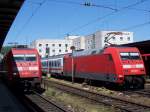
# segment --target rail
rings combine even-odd
[[[25,96],[25,100],[26,102],[24,103],[31,107],[33,111],[34,110],[33,112],[71,112],[69,111],[64,107],[49,99],[47,99],[41,95],[34,91],[33,90],[31,94],[27,94],[23,95]]]
[[[97,102],[100,103],[102,103],[106,105],[112,106],[116,108],[120,109],[127,112],[148,112],[150,111],[150,107],[149,105],[141,104],[127,100],[122,98],[110,96],[103,94],[98,93],[91,91],[76,87],[72,86],[62,83],[50,80],[44,80],[43,82],[46,86],[53,87],[54,87],[63,91],[71,93],[77,95],[84,97]]]

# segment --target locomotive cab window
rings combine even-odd
[[[32,54],[30,55],[25,55],[26,62],[27,61],[36,61],[36,55]]]
[[[141,58],[140,59],[140,54],[138,53],[130,53],[130,55],[131,59],[136,60],[140,60]]]
[[[122,60],[141,60],[140,55],[138,52],[123,52],[119,54],[121,55],[120,56]]]
[[[129,60],[130,59],[129,54],[130,53],[123,52],[125,53],[120,53],[121,59],[124,60]]]
[[[29,55],[23,55],[15,54],[17,55],[13,55],[15,56],[13,57],[16,62],[27,61],[36,61],[36,55],[33,54]]]
[[[15,55],[14,56],[13,55],[14,61],[19,62],[20,61],[24,61],[25,60],[25,56],[23,55]]]

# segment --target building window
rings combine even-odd
[[[115,37],[112,37],[113,40],[115,40]]]
[[[52,44],[53,48],[55,45],[56,44]]]
[[[121,42],[123,39],[123,37],[120,37]]]
[[[43,44],[39,44],[39,47],[43,46],[41,45]]]
[[[59,51],[60,52],[61,52],[60,48]]]
[[[61,44],[59,44],[59,47],[61,47]]]
[[[65,44],[65,47],[68,47],[68,44]]]
[[[52,50],[52,52],[55,52],[55,50]]]
[[[48,44],[46,44],[46,47],[48,47]]]
[[[127,37],[127,40],[130,41],[130,37]]]

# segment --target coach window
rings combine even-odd
[[[49,60],[49,67],[51,67],[51,62]]]
[[[50,61],[50,67],[52,67],[52,61]]]
[[[57,67],[59,67],[59,61],[57,61]]]
[[[55,61],[51,61],[53,62],[53,67],[55,67]]]
[[[60,61],[58,61],[58,67],[60,67]]]
[[[57,66],[57,62],[55,60],[55,66],[54,64],[55,68]]]
[[[53,67],[53,61],[51,61],[51,67]]]

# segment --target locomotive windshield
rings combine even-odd
[[[24,55],[14,55],[14,61],[18,62],[23,61],[24,61]]]
[[[121,59],[124,60],[140,60],[141,58],[140,59],[140,54],[136,52],[122,52],[121,54],[120,52]]]
[[[34,55],[30,54],[32,55],[25,55],[25,60],[28,61],[36,61],[36,55],[32,54]]]
[[[36,55],[34,54],[29,55],[31,54],[28,55],[20,55],[16,54],[18,55],[14,55],[14,61],[18,62],[25,61],[36,61]]]

